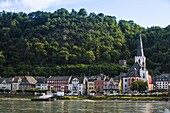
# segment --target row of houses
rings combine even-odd
[[[127,93],[122,91],[123,87],[123,83],[121,81],[123,77],[121,73],[120,76],[113,77],[109,77],[105,75],[101,74],[99,74],[99,75],[87,77],[71,76],[50,76],[49,78],[37,76],[36,77],[30,76],[17,76],[9,78],[0,78],[0,89],[7,89],[12,92],[16,92],[18,90],[28,90],[33,88],[41,90],[53,90],[57,92],[70,92],[71,95],[90,95],[92,92],[96,92],[98,94],[113,95],[119,93]],[[168,92],[170,89],[169,90],[170,82],[170,74],[161,74],[161,75],[153,77],[152,82],[153,86],[153,90],[154,90],[157,92]]]
[[[28,90],[33,88],[41,90],[53,90],[57,92],[68,92],[72,95],[89,95],[93,92],[95,92],[99,94],[108,94],[106,95],[117,93],[119,90],[119,81],[116,77],[112,78],[102,74],[100,74],[100,75],[88,77],[68,76],[51,76],[48,78],[43,77],[23,76],[16,76],[12,78],[0,78],[0,89],[7,89],[11,91],[11,92],[15,92],[18,90]]]

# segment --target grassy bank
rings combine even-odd
[[[125,95],[123,96],[69,96],[55,97],[59,100],[87,100],[85,99],[92,100],[125,100],[140,101],[170,101],[170,97],[166,96],[133,96]],[[0,98],[25,98],[30,99],[38,96],[30,95],[24,95],[8,94],[2,94],[4,95],[0,95]]]
[[[136,97],[130,96],[65,96],[61,97],[57,97],[57,99],[62,100],[83,100],[87,99],[92,100],[125,100],[140,101],[170,101],[170,97],[165,97],[167,96],[163,97],[142,97],[138,96],[140,97],[134,96]]]
[[[4,94],[2,95],[1,93],[0,98],[25,98],[30,99],[35,97],[37,96],[31,95],[24,95],[10,94]]]

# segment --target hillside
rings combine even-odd
[[[66,9],[62,8],[55,11],[55,13],[38,11],[27,14],[22,12],[18,13],[6,12],[0,12],[0,76],[27,75],[41,75],[45,76],[56,75],[73,75],[75,74],[80,76],[85,75],[89,75],[103,73],[112,76],[118,75],[121,72],[125,72],[129,69],[122,67],[117,63],[121,59],[126,59],[131,66],[134,62],[134,57],[137,52],[137,40],[139,37],[139,31],[142,34],[144,47],[145,56],[147,57],[147,66],[152,75],[158,74],[164,72],[170,72],[170,25],[165,28],[156,27],[144,28],[132,21],[121,20],[117,21],[115,16],[108,16],[101,13],[97,14],[93,13],[87,14],[86,9],[81,9],[78,11],[73,10],[69,13]]]

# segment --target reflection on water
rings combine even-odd
[[[126,101],[128,102],[112,101],[63,101],[59,100],[50,102],[34,102],[26,100],[21,101],[17,100],[0,100],[0,113],[102,113],[100,112],[107,113],[170,113],[170,102],[134,102]]]

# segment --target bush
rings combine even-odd
[[[101,100],[106,99],[106,96],[95,96],[90,99],[94,100]]]

